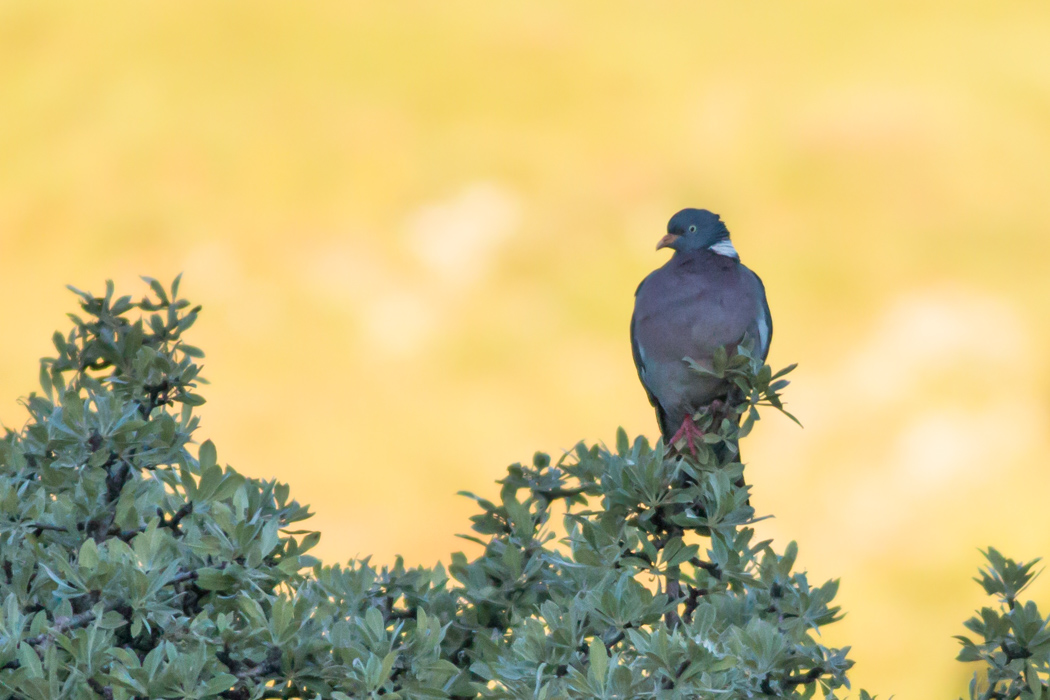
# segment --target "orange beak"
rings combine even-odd
[[[659,242],[656,248],[657,250],[668,247],[672,247],[673,243],[681,236],[677,235],[668,233]]]

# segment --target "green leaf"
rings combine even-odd
[[[142,279],[148,283],[154,293],[163,305],[167,306],[170,302],[166,291],[158,280],[148,277],[142,277]]]
[[[78,562],[79,566],[89,569],[96,569],[99,563],[98,549],[94,540],[89,538],[84,541],[80,548],[78,556]]]
[[[1030,660],[1026,662],[1025,672],[1028,688],[1032,695],[1033,700],[1040,700],[1043,695],[1043,688],[1038,671],[1038,667]]]
[[[396,651],[392,651],[383,658],[380,674],[381,683],[387,681],[391,674],[394,664],[397,660],[399,655]]]
[[[682,564],[697,556],[699,551],[699,545],[694,544],[681,547],[666,563],[667,565],[672,567],[681,565]]]
[[[299,543],[299,552],[304,553],[315,546],[316,546],[321,538],[321,533],[316,531],[308,532]]]
[[[53,385],[51,377],[50,364],[42,360],[40,363],[39,376],[39,382],[42,389],[50,401],[53,400]]]
[[[20,666],[26,673],[29,678],[44,678],[43,666],[40,659],[35,650],[28,643],[22,642],[18,644],[17,656]]]
[[[205,684],[204,693],[210,695],[217,695],[231,689],[237,682],[237,677],[230,673],[220,672]]]
[[[196,582],[197,586],[204,590],[217,591],[226,591],[232,588],[236,584],[236,579],[222,570],[210,567],[205,567],[198,570]]]
[[[202,358],[205,356],[202,350],[196,347],[183,343],[179,343],[178,349],[187,356],[195,358]]]
[[[596,637],[591,640],[589,647],[589,667],[588,676],[592,684],[595,688],[604,690],[609,660],[608,652],[605,645],[600,638]]]
[[[199,448],[198,457],[201,473],[203,473],[216,465],[217,461],[217,450],[211,440],[205,440]]]

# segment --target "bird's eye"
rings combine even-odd
[[[698,230],[697,229],[696,225],[690,225],[688,229],[688,230],[690,233],[694,233]]]

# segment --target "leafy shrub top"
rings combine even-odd
[[[765,404],[779,407],[785,381],[743,347],[719,357],[713,370],[736,387],[729,405],[699,417],[706,439],[694,457],[618,433],[615,448],[580,445],[555,463],[539,452],[530,465],[511,465],[495,501],[471,495],[481,509],[471,525],[481,553],[472,558],[457,552],[447,568],[375,567],[367,560],[326,567],[308,554],[320,534],[294,527],[310,514],[280,483],[244,477],[220,462],[210,440],[191,448],[198,426],[201,351],[182,340],[200,310],[178,296],[178,278],[168,289],[152,279],[146,298],[115,297],[112,283],[101,297],[76,290],[82,311],[67,334],[55,333],[56,357],[41,360],[41,393],[27,398],[28,423],[0,440],[0,696],[19,698],[468,698],[656,698],[831,697],[847,683],[847,650],[822,646],[815,633],[838,617],[835,581],[814,586],[794,568],[796,548],[792,542],[782,554],[754,538],[754,515],[737,447]]]

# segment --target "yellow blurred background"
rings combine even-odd
[[[34,389],[38,359],[76,304],[65,283],[99,291],[108,277],[138,295],[140,273],[167,280],[183,270],[185,293],[206,308],[191,338],[207,351],[203,433],[217,442],[220,459],[253,476],[279,478],[315,510],[322,557],[331,562],[357,556],[431,564],[462,547],[471,505],[454,491],[493,493],[506,464],[586,440],[612,441],[617,425],[653,436],[656,425],[632,366],[627,329],[635,285],[666,256],[653,250],[670,214],[687,205],[721,212],[745,261],[765,279],[776,324],[771,364],[801,363],[787,397],[806,429],[769,413],[745,448],[758,511],[777,515],[759,526],[781,546],[796,538],[812,578],[841,577],[846,620],[827,629],[827,643],[853,645],[854,684],[906,700],[963,694],[971,670],[954,661],[962,621],[984,600],[971,578],[988,543],[1019,559],[1050,554],[1050,43],[1050,4],[898,0],[866,4],[800,0],[790,3],[555,3],[0,2],[0,421],[15,428],[25,420],[16,399]],[[1050,606],[1050,583],[1039,581],[1032,594]]]

